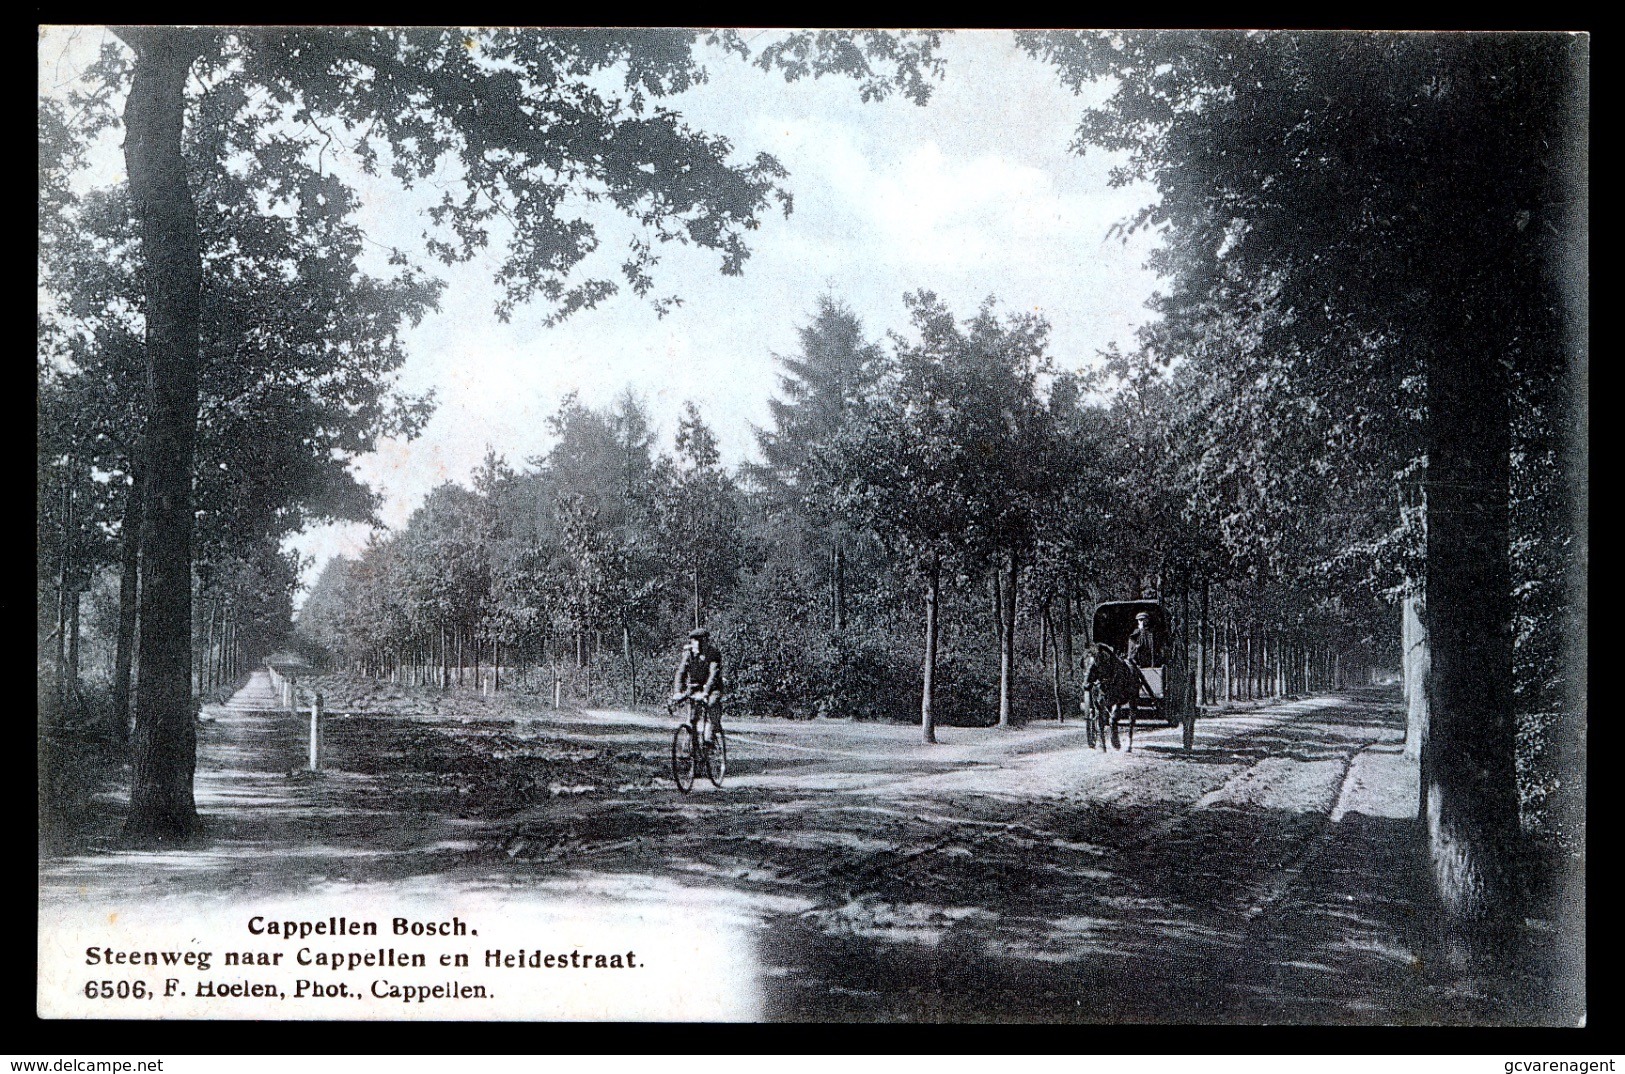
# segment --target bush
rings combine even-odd
[[[895,623],[857,625],[841,634],[810,627],[792,617],[753,614],[737,607],[717,617],[712,630],[724,650],[725,674],[731,703],[742,713],[800,718],[828,717],[911,722],[919,720],[924,646]],[[938,652],[934,702],[935,721],[946,726],[989,726],[997,720],[998,655],[991,641],[945,630]],[[1047,668],[1037,662],[1018,660],[1012,684],[1012,710],[1016,720],[1052,717],[1055,707]],[[1063,708],[1069,714],[1077,708],[1074,692],[1063,688]]]
[[[42,852],[65,848],[93,822],[92,800],[116,778],[125,759],[125,740],[115,722],[110,691],[86,685],[64,706],[53,686],[42,681],[38,712],[37,757],[40,848]]]

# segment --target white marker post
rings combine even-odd
[[[556,678],[554,683],[553,700],[553,706],[555,710],[559,709],[561,702],[562,678]]]
[[[316,693],[310,710],[309,754],[309,767],[312,772],[320,772],[321,719],[323,708],[323,698],[320,693]]]

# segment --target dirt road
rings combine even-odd
[[[670,726],[665,716],[616,711],[564,713],[512,704],[418,716],[342,714],[329,718],[324,773],[300,774],[306,748],[302,720],[258,707],[268,686],[256,682],[235,704],[205,710],[197,794],[211,834],[204,848],[155,854],[99,849],[42,863],[42,902],[81,897],[93,887],[133,892],[297,893],[317,885],[395,883],[450,892],[476,888],[617,900],[634,891],[682,892],[748,931],[758,969],[759,1017],[1228,1023],[1548,1023],[1556,1019],[1551,983],[1465,977],[1440,965],[1435,924],[1414,854],[1415,768],[1402,755],[1403,722],[1395,692],[1316,698],[1202,719],[1188,753],[1177,729],[1141,730],[1132,753],[1089,750],[1082,726],[1039,723],[1015,730],[943,728],[940,745],[922,745],[913,726],[732,719],[728,782],[680,796],[664,773]]]

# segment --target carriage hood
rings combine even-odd
[[[1093,616],[1090,640],[1107,644],[1120,654],[1126,651],[1128,637],[1136,629],[1136,616],[1141,613],[1149,614],[1149,627],[1160,643],[1165,645],[1171,638],[1171,621],[1163,606],[1155,600],[1105,602],[1096,606]]]

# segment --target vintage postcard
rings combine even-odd
[[[1584,1025],[1589,36],[1569,33],[421,28],[48,25],[39,28],[38,672],[39,896],[37,1015],[52,1020],[1091,1022],[1193,1025]]]

